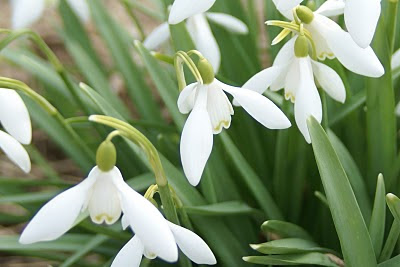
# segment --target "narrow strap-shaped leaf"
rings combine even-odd
[[[378,259],[382,249],[385,230],[386,205],[385,196],[386,195],[385,188],[384,179],[382,173],[378,177],[374,205],[372,215],[369,227],[369,231],[374,248],[377,260]]]
[[[321,126],[313,116],[308,119],[308,127],[310,132],[314,153],[322,181],[330,207],[330,209],[340,242],[346,266],[352,267],[369,266],[373,267],[377,265],[373,245],[359,207],[347,176],[332,145],[329,140],[327,135]]]
[[[260,244],[250,245],[253,249],[264,254],[280,254],[278,255],[286,254],[309,253],[307,252],[335,253],[331,250],[324,248],[319,247],[315,242],[308,240],[296,238],[289,238],[285,239],[280,239]]]
[[[185,211],[189,214],[201,215],[206,216],[218,216],[241,215],[249,215],[257,213],[257,210],[252,208],[246,204],[242,202],[236,201],[226,202],[218,203],[210,205],[202,206],[188,206],[184,207]]]
[[[313,239],[309,233],[301,227],[295,224],[287,222],[275,220],[270,220],[265,222],[264,222],[261,227],[262,231],[266,234],[271,233],[277,234],[279,237],[284,238],[298,238],[312,241]]]
[[[308,253],[288,255],[283,255],[261,256],[256,256],[244,257],[243,259],[247,262],[258,264],[269,265],[275,265],[279,266],[284,265],[300,265],[304,264],[309,265],[316,265],[334,267],[338,267],[338,265],[327,255],[320,253],[314,252],[312,253]]]

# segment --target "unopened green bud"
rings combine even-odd
[[[307,57],[308,56],[309,48],[308,40],[304,35],[300,35],[296,40],[294,49],[295,51],[295,56],[299,58]]]
[[[197,66],[203,80],[203,83],[206,84],[211,84],[214,80],[215,76],[214,74],[214,70],[212,66],[209,62],[209,61],[204,58],[201,58],[198,63],[198,66]]]
[[[296,8],[296,13],[298,17],[302,22],[306,24],[310,24],[313,20],[314,19],[314,15],[313,11],[309,8],[301,5]]]
[[[96,161],[97,165],[101,171],[106,172],[107,172],[114,168],[116,161],[117,155],[115,147],[111,141],[107,141],[102,142],[98,149],[96,155]]]

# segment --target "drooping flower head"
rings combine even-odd
[[[29,156],[25,149],[21,144],[27,145],[31,143],[32,135],[32,130],[30,118],[28,111],[22,99],[14,90],[8,89],[0,88],[0,124],[6,131],[0,131],[0,148],[10,159],[14,163],[21,168],[24,172],[28,173],[31,168],[31,164]]]

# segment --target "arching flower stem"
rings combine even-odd
[[[174,63],[177,76],[178,80],[179,90],[183,90],[186,86],[186,82],[184,73],[183,68],[183,64],[184,62],[199,83],[203,83],[202,77],[195,64],[188,54],[182,51],[178,51],[175,55],[174,59]]]

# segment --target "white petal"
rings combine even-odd
[[[314,12],[328,17],[329,17],[341,15],[344,13],[345,4],[343,0],[329,0],[325,2]]]
[[[361,48],[355,43],[349,34],[341,29],[340,26],[333,21],[325,17],[318,14],[316,14],[312,23],[314,26],[326,40],[333,53],[344,66],[351,71],[361,75],[372,77],[381,77],[384,73],[384,69],[371,47]]]
[[[90,10],[88,4],[85,2],[88,0],[67,0],[67,1],[70,6],[79,17],[82,21],[86,22],[89,20],[90,16]]]
[[[304,0],[277,0],[273,2],[277,3],[276,4],[276,8],[280,11],[286,11],[290,10],[290,11]]]
[[[17,29],[29,27],[29,26],[39,19],[42,14],[45,7],[45,0],[34,0],[36,1],[28,0],[11,0],[12,19],[12,28]]]
[[[295,40],[296,42],[297,37],[293,37],[295,38],[291,38],[288,42],[287,41],[284,45],[280,50],[277,55],[273,63],[273,66],[277,66],[286,65],[293,59],[295,55],[294,52]]]
[[[219,134],[223,128],[228,129],[231,123],[231,117],[234,113],[232,106],[229,100],[226,95],[220,87],[211,84],[208,89],[207,106],[207,110],[209,115],[213,130],[213,134]]]
[[[0,148],[8,157],[12,162],[18,166],[26,173],[30,172],[31,168],[31,164],[29,156],[25,149],[18,141],[8,134],[0,130]]]
[[[270,129],[285,129],[290,127],[291,123],[282,111],[271,101],[267,98],[260,94],[250,90],[242,88],[236,88],[222,83],[216,80],[216,81],[221,87],[225,91],[232,95],[243,108],[255,119],[264,126]]]
[[[334,99],[339,102],[344,103],[346,98],[346,92],[345,87],[341,78],[333,69],[326,65],[312,60],[313,71],[316,78],[322,89],[323,89]]]
[[[367,48],[370,44],[373,38],[381,12],[381,5],[380,0],[346,0],[345,10],[344,14],[346,26],[351,36],[358,45],[363,48]]]
[[[90,199],[88,203],[88,208],[90,216],[93,222],[99,224],[106,223],[110,225],[116,222],[120,218],[121,214],[121,205],[119,196],[119,192],[114,184],[113,180],[118,179],[123,180],[122,176],[118,169],[115,167],[108,172],[104,172],[96,167],[91,173],[97,177],[95,184],[92,186]]]
[[[193,232],[180,226],[174,224],[168,221],[169,226],[173,233],[176,241],[178,245],[181,250],[189,259],[197,264],[202,264],[213,265],[217,263],[216,259],[213,253],[204,240],[197,235]]]
[[[261,94],[265,92],[276,80],[282,72],[282,68],[279,66],[273,66],[271,67],[266,69],[256,74],[246,82],[242,87],[256,92]]]
[[[181,138],[180,151],[183,168],[186,176],[191,184],[195,187],[199,183],[204,169],[212,150],[213,142],[213,133],[210,118],[206,108],[207,102],[207,96],[208,86],[199,86],[197,94],[198,94],[195,106],[188,118],[184,126]]]
[[[143,44],[148,50],[153,50],[157,49],[165,42],[170,38],[170,34],[169,25],[168,23],[162,23],[162,24],[155,28],[147,37],[144,41]]]
[[[23,244],[29,244],[42,241],[49,241],[57,239],[69,230],[73,225],[82,210],[82,208],[87,200],[91,186],[96,182],[96,168],[94,168],[86,179],[79,184],[64,192],[58,195],[43,206],[29,223],[22,233],[19,241]]]
[[[310,116],[314,116],[317,121],[320,122],[322,121],[322,107],[321,100],[314,82],[311,66],[308,58],[299,58],[300,70],[301,74],[299,87],[296,96],[295,107],[295,119],[298,127],[308,143],[311,143],[311,140],[307,125],[307,120]]]
[[[166,261],[171,262],[177,261],[178,257],[178,252],[174,237],[171,232],[165,219],[155,206],[141,195],[135,191],[127,184],[123,181],[119,179],[115,179],[114,182],[120,192],[120,194],[124,215],[129,224],[146,249],[154,253]]]
[[[293,103],[295,100],[300,81],[300,69],[299,62],[298,58],[295,58],[290,65],[287,70],[287,74],[285,78],[285,99],[288,100],[290,99]]]
[[[197,14],[203,13],[210,9],[212,7],[216,0],[200,0],[202,1],[196,0],[175,0],[172,6],[169,17],[169,24],[177,24],[190,17]]]
[[[272,91],[277,91],[285,87],[286,77],[290,67],[292,64],[292,62],[289,62],[287,65],[283,66],[277,66],[281,69],[280,73],[273,83],[271,84],[270,89]]]
[[[248,28],[246,24],[242,21],[230,15],[222,13],[218,13],[208,12],[207,11],[206,16],[210,21],[219,25],[229,31],[234,33],[241,34],[248,34]]]
[[[187,114],[193,109],[195,102],[196,89],[198,84],[197,82],[189,85],[182,90],[178,98],[178,99],[177,103],[179,111],[183,114]]]
[[[125,230],[130,226],[129,224],[129,220],[126,215],[123,215],[121,219],[121,225],[123,230]]]
[[[398,50],[393,54],[391,64],[392,70],[394,70],[400,67],[400,49]]]
[[[20,142],[23,144],[30,144],[32,136],[32,131],[30,117],[27,109],[23,101],[16,91],[13,90],[0,88],[0,121],[5,130]]]
[[[320,33],[318,28],[316,26],[315,28],[316,23],[312,23],[310,24],[305,26],[309,31],[313,39],[315,46],[318,59],[323,60],[327,59],[325,58],[333,59],[336,57],[335,56],[328,44],[327,41],[324,36]]]
[[[144,250],[143,244],[141,242],[139,238],[135,235],[118,253],[111,265],[111,267],[139,267],[141,262],[142,257]]]
[[[221,56],[219,47],[217,42],[204,15],[200,14],[190,18],[187,23],[189,32],[191,36],[198,51],[202,53],[204,57],[208,60],[213,67],[216,74],[219,69],[221,61]]]

